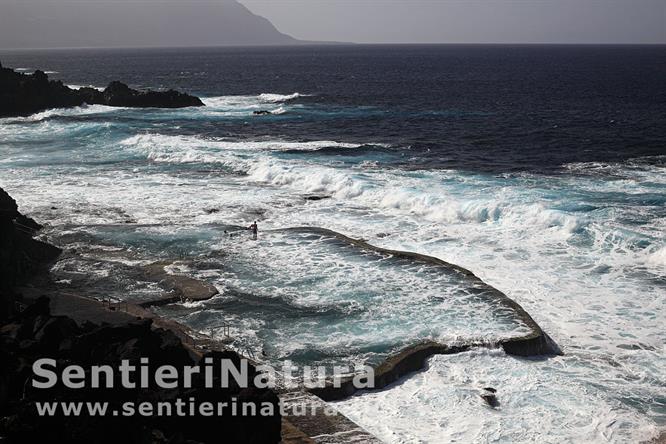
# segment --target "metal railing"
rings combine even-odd
[[[225,322],[226,323],[217,326],[211,327],[207,330],[209,330],[208,334],[211,339],[213,339],[214,333],[216,331],[222,329],[223,334],[226,338],[230,338],[230,326],[229,324]]]
[[[18,231],[32,236],[37,230],[35,230],[35,229],[19,223],[20,222],[13,221],[14,228]]]

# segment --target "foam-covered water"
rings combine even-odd
[[[565,356],[543,360],[516,359],[494,349],[431,358],[429,368],[382,392],[358,395],[337,405],[344,413],[389,442],[635,442],[655,436],[666,424],[665,348],[666,278],[666,141],[658,123],[665,119],[663,76],[655,78],[665,57],[662,49],[544,49],[543,56],[529,48],[390,49],[338,50],[268,53],[201,52],[181,57],[157,52],[148,66],[103,62],[104,69],[87,69],[95,55],[76,52],[66,64],[50,54],[14,55],[15,66],[37,66],[59,72],[66,84],[103,84],[116,78],[144,87],[178,87],[202,94],[206,107],[175,110],[140,110],[89,106],[0,121],[0,185],[16,198],[24,212],[47,224],[51,239],[80,253],[59,263],[54,271],[64,286],[89,286],[123,297],[149,298],[161,291],[132,270],[157,260],[176,263],[170,270],[214,283],[222,294],[210,302],[162,309],[201,331],[229,322],[237,340],[268,360],[293,359],[332,362],[344,348],[349,356],[372,362],[414,339],[494,338],[513,334],[521,328],[483,303],[464,299],[461,286],[417,266],[378,261],[319,238],[265,230],[302,226],[329,228],[376,245],[431,255],[466,268],[522,305],[563,349]],[[496,412],[483,405],[478,391],[489,384],[497,389],[501,406]],[[258,219],[260,239],[223,234]],[[628,65],[642,71],[629,88],[625,81]],[[453,312],[439,311],[449,298],[457,300]],[[186,78],[170,74],[187,70],[204,74]],[[258,110],[272,111],[273,115],[255,116]]]
[[[367,427],[375,435],[387,442],[535,442],[551,443],[572,442],[637,442],[650,439],[658,431],[645,411],[637,407],[638,403],[657,405],[664,399],[648,395],[664,376],[663,356],[657,363],[653,354],[645,351],[622,357],[614,364],[635,373],[630,391],[623,381],[626,375],[619,371],[601,371],[599,363],[581,356],[553,361],[526,360],[508,356],[498,350],[490,351],[480,350],[456,355],[442,355],[431,358],[428,369],[400,383],[389,390],[361,395],[334,405],[344,414]],[[492,410],[481,397],[486,387],[495,388],[499,406]],[[630,404],[608,397],[606,392],[610,387],[633,398]],[[597,379],[595,384],[581,383],[581,372]],[[381,414],[383,421],[370,421],[366,418]],[[421,433],[413,433],[417,423]]]
[[[217,328],[221,318],[231,323],[236,335],[246,336],[244,345],[254,348],[256,354],[275,364],[288,360],[299,365],[328,365],[379,364],[389,355],[428,339],[448,344],[467,343],[474,341],[493,343],[499,339],[524,335],[530,332],[516,313],[505,307],[486,287],[454,270],[392,257],[388,255],[359,249],[324,233],[305,231],[264,233],[260,242],[251,240],[247,235],[221,236],[214,247],[225,252],[225,258],[217,264],[222,271],[214,281],[221,290],[221,295],[184,316],[177,312],[187,324],[204,331]],[[245,333],[254,330],[254,338]]]

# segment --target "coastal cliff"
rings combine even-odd
[[[16,302],[15,286],[23,282],[50,262],[58,257],[61,252],[59,248],[43,242],[33,239],[33,235],[42,227],[32,219],[25,216],[18,211],[18,206],[15,200],[0,187],[0,320],[11,316],[16,310]]]
[[[60,81],[49,80],[47,74],[39,70],[30,75],[17,72],[9,68],[4,68],[0,63],[0,117],[8,117],[25,116],[52,108],[67,108],[79,106],[86,104],[93,105],[104,105],[118,107],[155,108],[176,108],[205,106],[201,100],[194,96],[173,90],[165,91],[137,91],[118,81],[111,82],[105,90],[101,91],[91,88],[71,89]]]

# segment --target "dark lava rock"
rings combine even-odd
[[[13,314],[17,307],[15,303],[17,299],[13,288],[46,266],[49,263],[60,255],[61,250],[53,246],[32,238],[35,232],[42,227],[38,223],[20,213],[16,201],[0,187],[0,320],[4,319]]]
[[[27,230],[33,233],[42,229],[44,227],[33,219],[29,217],[20,214],[14,219],[15,225],[24,230]]]
[[[530,357],[529,356],[549,355],[553,356],[563,354],[558,345],[544,332],[539,328],[538,334],[536,334],[528,338],[521,337],[515,338],[510,338],[501,342],[501,344],[505,352],[510,355]]]
[[[333,196],[327,195],[307,195],[309,196],[304,196],[304,199],[307,201],[318,201],[331,198]]]
[[[69,318],[51,316],[48,312],[48,299],[42,298],[22,313],[0,325],[0,435],[9,442],[126,443],[257,443],[278,443],[281,438],[281,420],[277,395],[270,390],[251,386],[247,388],[241,387],[232,379],[226,388],[221,382],[220,359],[227,359],[239,366],[241,359],[235,352],[217,352],[198,357],[185,348],[179,338],[171,331],[153,328],[149,320],[110,325],[78,324]],[[61,380],[51,389],[35,389],[30,383],[33,361],[44,357],[55,358],[59,371],[70,364],[85,368],[86,380],[90,381],[90,368],[94,365],[109,365],[116,370],[125,358],[133,365],[138,366],[141,358],[148,358],[150,375],[161,365],[172,365],[181,370],[184,366],[200,365],[207,358],[213,358],[213,388],[205,387],[204,371],[193,375],[192,387],[160,388],[152,381],[148,388],[123,388],[118,371],[113,374],[113,387],[71,389],[64,386]],[[236,404],[254,403],[258,410],[269,403],[276,414],[269,416],[248,416],[227,414],[220,416],[204,416],[197,413],[190,416],[92,415],[84,408],[79,416],[66,416],[59,411],[53,416],[38,416],[35,403],[44,401],[75,402],[107,402],[109,411],[123,411],[124,403],[173,403],[178,399],[187,403],[192,397],[198,405],[203,402]],[[257,373],[255,367],[249,366],[248,372],[251,382]]]
[[[0,63],[0,117],[25,116],[51,108],[65,108],[79,106],[86,104],[98,104],[112,106],[148,108],[178,108],[194,106],[205,106],[199,98],[183,93],[172,90],[163,92],[149,91],[143,92],[132,89],[120,82],[112,82],[103,92],[92,88],[83,88],[76,90],[69,88],[60,81],[50,81],[45,73],[39,70],[31,75],[16,72],[8,68],[2,68]]]
[[[490,407],[495,408],[499,406],[500,404],[497,398],[496,394],[497,390],[491,387],[487,387],[483,389],[484,391],[480,396]]]
[[[118,368],[123,360],[128,360],[131,366],[139,366],[142,358],[147,358],[150,364],[147,371],[154,374],[159,366],[169,365],[181,370],[186,366],[201,366],[202,362],[196,353],[186,347],[173,331],[154,328],[150,319],[111,325],[79,324],[69,317],[50,315],[49,298],[41,297],[26,308],[15,293],[15,285],[26,280],[61,252],[58,248],[31,238],[33,231],[39,229],[39,224],[21,214],[15,200],[0,187],[0,441],[14,443],[50,442],[85,443],[214,443],[223,442],[259,444],[280,442],[281,436],[281,421],[278,397],[273,391],[251,385],[247,388],[232,384],[225,388],[219,380],[221,362],[215,361],[213,388],[206,387],[205,378],[200,375],[194,377],[192,386],[167,389],[157,386],[152,376],[148,387],[125,388]],[[270,403],[273,414],[269,416],[247,416],[230,414],[203,416],[197,409],[192,416],[93,415],[84,406],[79,415],[66,415],[58,408],[53,416],[39,416],[36,406],[38,402],[106,402],[108,412],[123,412],[124,404],[131,401],[136,409],[142,403],[171,403],[172,408],[177,399],[187,404],[191,398],[197,407],[202,402],[237,404],[241,410],[243,403],[253,403],[258,411]],[[72,389],[65,387],[61,380],[51,389],[37,389],[30,384],[33,362],[44,357],[54,359],[59,370],[69,365],[83,366],[88,382],[92,366],[108,365],[113,369],[113,387]],[[241,357],[233,352],[210,355],[217,359],[224,357],[239,364]],[[249,365],[250,382],[257,370]],[[38,75],[35,81],[43,82],[45,75]]]
[[[490,407],[495,408],[499,406],[499,402],[497,399],[496,395],[487,393],[485,393],[481,395],[481,397]]]
[[[0,117],[25,116],[50,108],[63,108],[83,105],[83,100],[72,90],[59,81],[49,81],[47,75],[39,70],[31,75],[19,73],[7,68],[0,68]]]
[[[140,92],[130,88],[126,85],[117,81],[110,83],[106,89],[102,92],[102,100],[94,103],[102,104],[110,106],[147,108],[151,107],[158,108],[177,108],[197,106],[205,106],[199,98],[172,90],[161,92],[152,91]]]

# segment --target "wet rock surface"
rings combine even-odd
[[[486,387],[480,395],[480,396],[486,403],[486,404],[492,408],[497,408],[500,404],[496,394],[497,390],[491,387]]]

